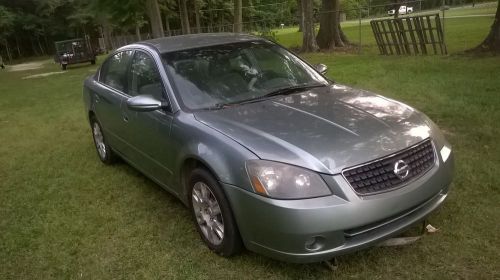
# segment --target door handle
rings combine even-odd
[[[123,121],[128,122],[129,120],[129,118],[126,112],[122,112],[122,115]]]

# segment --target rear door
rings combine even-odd
[[[124,141],[125,123],[121,108],[121,104],[127,100],[127,74],[133,55],[133,51],[129,50],[116,53],[107,59],[101,68],[98,79],[98,83],[95,83],[94,94],[94,111],[98,120],[101,124],[104,131],[104,135],[111,146],[120,153],[127,154],[127,146]]]

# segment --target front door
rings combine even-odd
[[[168,110],[158,110],[150,112],[138,112],[130,110],[127,106],[126,102],[122,102],[122,113],[127,120],[126,126],[127,126],[126,140],[132,147],[132,152],[130,155],[130,159],[136,167],[173,192],[177,193],[179,192],[171,187],[172,167],[170,130],[173,117]],[[167,100],[158,67],[152,57],[148,54],[142,51],[137,50],[134,55],[128,74],[128,93],[131,97],[139,95],[150,95],[158,100],[165,101]]]

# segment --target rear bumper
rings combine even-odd
[[[275,200],[251,193],[235,186],[223,184],[224,189],[230,201],[243,241],[248,249],[279,260],[302,263],[324,261],[333,257],[366,248],[400,233],[416,223],[420,222],[441,205],[447,196],[453,170],[453,157],[445,163],[440,162],[428,173],[403,188],[386,193],[363,197],[357,196],[341,175],[324,177],[336,195],[311,199],[295,200]]]

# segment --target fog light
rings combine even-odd
[[[323,248],[325,244],[325,238],[321,236],[315,236],[307,239],[305,243],[305,248],[309,251],[315,251],[319,250]]]

